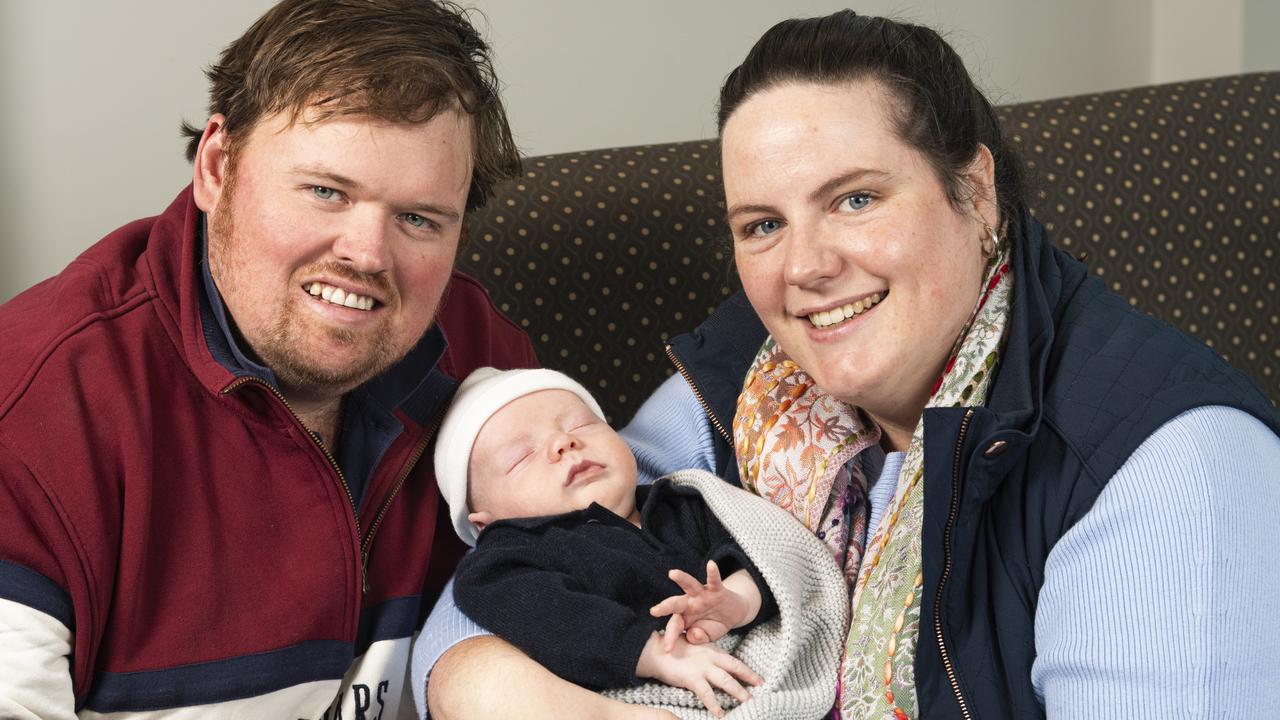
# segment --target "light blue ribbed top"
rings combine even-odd
[[[1048,556],[1035,619],[1037,658],[1029,672],[1050,720],[1118,715],[1128,718],[1280,718],[1280,614],[1268,608],[1280,598],[1280,546],[1275,533],[1280,520],[1280,439],[1252,416],[1228,407],[1203,407],[1179,415],[1147,439],[1113,477],[1088,513],[1058,541]],[[709,423],[670,422],[672,418],[706,417],[684,380],[674,375],[650,398],[622,434],[635,451],[643,482],[681,468],[714,468],[713,429]],[[451,583],[445,590],[415,644],[411,669],[414,694],[423,717],[427,675],[444,650],[469,637],[487,634],[453,606]],[[890,501],[904,454],[872,451],[863,457],[868,477],[878,477],[869,490],[869,527],[874,528]]]

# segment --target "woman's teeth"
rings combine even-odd
[[[812,325],[817,328],[825,328],[837,324],[862,313],[879,303],[883,297],[880,293],[876,293],[859,301],[826,311],[811,314],[807,316]]]
[[[318,297],[331,304],[339,305],[358,310],[371,310],[375,302],[373,298],[352,293],[348,293],[341,289],[318,282],[313,282],[305,289],[313,296]]]

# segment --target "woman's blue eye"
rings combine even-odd
[[[422,227],[427,224],[428,221],[422,216],[412,213],[406,213],[404,216],[405,221],[409,224],[415,227]]]
[[[748,234],[758,236],[767,236],[779,230],[782,226],[781,221],[769,219],[760,221],[754,224],[748,228]]]
[[[861,210],[866,208],[871,203],[872,199],[870,195],[866,193],[856,193],[846,197],[843,202],[849,209],[856,210]]]
[[[312,191],[319,199],[326,200],[330,200],[334,198],[337,193],[334,189],[322,186],[313,186]]]

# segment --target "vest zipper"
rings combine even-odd
[[[337,475],[349,500],[357,538],[363,537],[355,500],[348,484],[336,460],[329,450],[310,432],[282,393],[268,383],[256,377],[246,376],[238,379],[222,390],[222,394],[228,395],[247,384],[253,383],[264,387],[279,399],[302,429],[304,433],[329,461],[330,465]],[[361,573],[364,591],[368,591],[367,570],[367,553],[361,555]]]
[[[363,541],[361,551],[364,588],[366,594],[369,589],[367,572],[368,558],[374,537],[392,502],[398,494],[410,473],[423,453],[439,427],[444,415],[443,411],[436,416],[432,424],[419,442],[405,465],[371,525],[368,532]]]
[[[974,410],[969,408],[963,418],[955,452],[951,509],[945,526],[944,537],[944,568],[935,597],[934,620],[937,641],[948,679],[965,720],[971,720],[972,716],[960,689],[954,666],[944,639],[940,622],[942,595],[952,568],[952,533],[958,516],[960,483],[960,466],[964,441]]]
[[[703,408],[704,412],[714,427],[730,446],[733,447],[733,441],[732,436],[710,409],[702,394],[692,379],[687,370],[674,353],[671,346],[668,342],[664,346],[667,355],[694,393],[697,400]]]

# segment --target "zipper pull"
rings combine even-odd
[[[367,568],[368,564],[368,550],[362,552],[361,557],[361,570],[363,587],[362,592],[363,594],[367,594],[369,590],[368,572]]]

